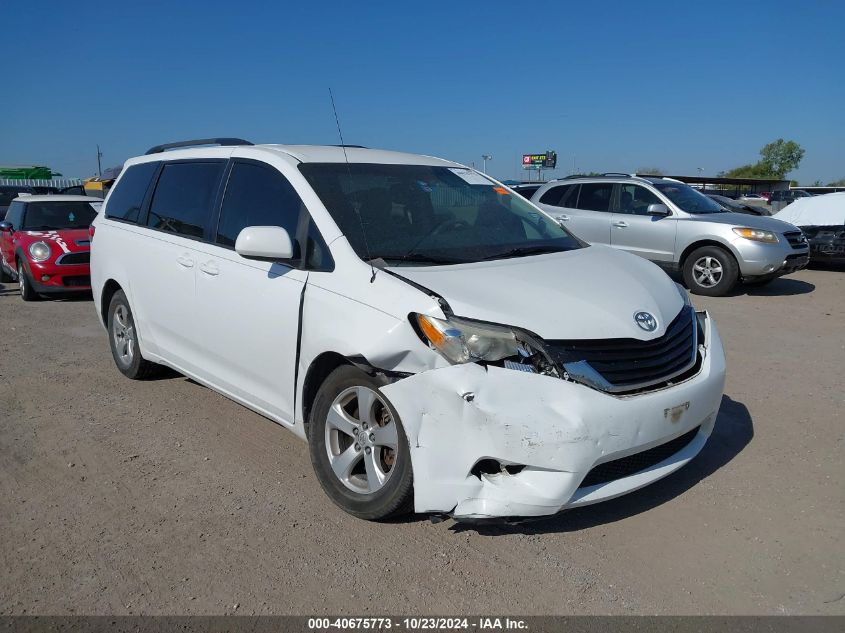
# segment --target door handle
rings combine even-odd
[[[210,261],[204,263],[200,265],[200,270],[208,275],[215,276],[219,274],[219,268],[214,261]]]
[[[613,226],[619,228],[626,228],[629,226],[627,222],[623,221],[615,221],[617,222],[613,222]]]
[[[558,217],[556,218],[561,221],[568,221],[570,220],[570,216],[564,214],[556,216]]]
[[[181,255],[177,258],[177,262],[181,265],[186,268],[190,268],[194,266],[194,261],[187,255]]]

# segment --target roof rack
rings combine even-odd
[[[253,143],[242,139],[236,138],[220,137],[222,138],[213,138],[189,140],[177,142],[158,145],[151,148],[144,155],[160,153],[172,149],[208,145],[230,146],[243,145],[253,145]]]
[[[369,149],[365,146],[352,144],[344,144],[342,145],[339,144],[335,145],[330,145],[333,147],[348,148],[352,148]]]
[[[609,177],[630,177],[633,175],[631,174],[618,172],[607,172],[602,174],[602,176]]]

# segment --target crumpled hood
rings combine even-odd
[[[703,214],[690,214],[690,219],[697,221],[714,223],[772,231],[778,233],[782,233],[786,231],[795,231],[797,227],[787,222],[768,216],[758,216],[747,214],[729,212],[725,213]]]
[[[662,335],[685,303],[674,283],[658,266],[639,257],[603,246],[592,246],[567,252],[457,265],[421,267],[388,267],[391,271],[431,290],[443,297],[457,316],[520,327],[547,339],[636,338],[647,341]],[[657,318],[658,326],[654,332],[645,332],[634,322],[634,313],[645,310]]]

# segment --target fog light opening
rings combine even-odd
[[[492,475],[497,474],[503,474],[516,475],[524,469],[526,465],[516,464],[504,464],[495,459],[485,458],[478,461],[470,471],[472,475],[480,479],[482,474]]]
[[[41,281],[45,281],[43,282],[49,281],[50,277],[50,275],[47,275],[45,274],[41,276]]]

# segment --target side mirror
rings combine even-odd
[[[7,221],[3,220],[5,221],[0,221],[0,232],[9,232],[13,231],[13,226],[11,222]]]
[[[660,203],[654,203],[649,205],[648,205],[646,213],[647,215],[656,216],[666,216],[670,215],[670,211],[668,207],[664,204]]]
[[[293,256],[293,246],[289,235],[285,229],[277,226],[254,226],[244,228],[237,237],[234,250],[243,257],[253,259],[277,261],[282,260],[290,260]]]

